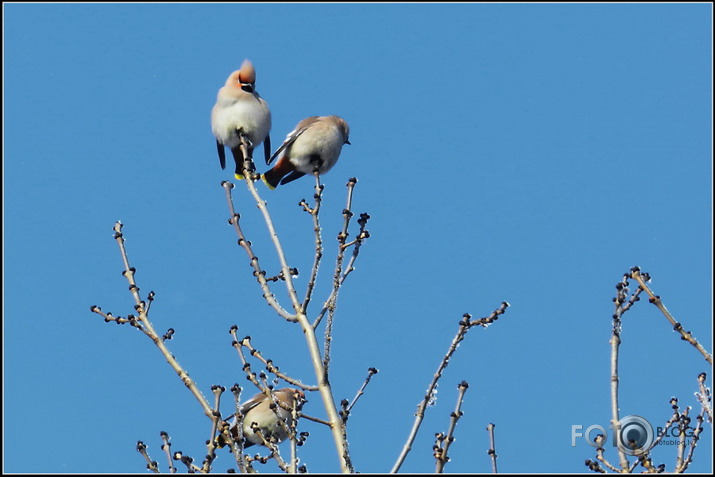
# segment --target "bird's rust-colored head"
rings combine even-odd
[[[240,69],[235,71],[230,74],[226,82],[225,86],[229,88],[241,89],[252,94],[255,89],[255,83],[256,75],[255,70],[250,60],[245,59]]]
[[[242,64],[240,70],[238,70],[238,79],[241,84],[254,84],[256,79],[255,69],[252,64],[250,60],[246,59]]]

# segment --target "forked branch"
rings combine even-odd
[[[316,377],[318,389],[326,411],[335,443],[341,468],[345,472],[353,472],[347,444],[346,430],[337,410],[328,377],[328,372],[323,360],[315,333],[315,329],[308,320],[303,302],[299,301],[296,290],[293,283],[292,270],[289,265],[265,201],[260,196],[254,184],[255,175],[250,169],[250,162],[247,158],[244,168],[246,185],[262,215],[274,246],[281,267],[282,275],[290,302],[295,313],[289,321],[297,322],[302,329]],[[246,139],[241,135],[241,147],[244,157],[248,158],[248,149]],[[236,217],[230,197],[230,188],[224,186],[227,191],[232,217]],[[261,268],[256,264],[253,270],[260,282]],[[245,243],[247,238],[243,235],[239,235],[240,242]],[[257,261],[251,258],[252,264]],[[270,295],[264,291],[264,296]]]
[[[121,221],[114,224],[115,238],[118,244],[124,265],[123,274],[129,283],[129,289],[135,301],[134,308],[139,316],[128,315],[126,319],[114,319],[110,314],[106,314],[97,306],[91,306],[91,311],[101,315],[108,321],[116,321],[120,323],[129,323],[140,330],[153,341],[164,357],[180,378],[186,387],[190,390],[201,406],[206,416],[213,421],[215,419],[214,411],[195,383],[169,350],[165,344],[166,335],[162,336],[158,335],[148,317],[148,304],[141,299],[135,277],[136,269],[130,266],[124,242]],[[148,295],[153,299],[153,291]]]
[[[438,382],[459,344],[464,338],[469,330],[474,326],[478,325],[485,328],[498,319],[500,315],[504,314],[509,304],[506,302],[502,302],[499,308],[492,312],[489,316],[472,321],[470,314],[463,314],[463,318],[459,323],[459,328],[447,352],[440,363],[426,392],[416,411],[413,426],[401,453],[390,472],[393,473],[398,472],[411,448],[418,431],[424,418],[426,408],[434,403],[435,399],[434,392]]]

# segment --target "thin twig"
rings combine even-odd
[[[695,449],[699,440],[701,434],[703,430],[703,418],[702,413],[696,416],[697,425],[692,435],[690,443],[689,448],[688,454],[684,460],[678,472],[685,472],[692,461]]]
[[[341,408],[340,415],[344,424],[346,424],[349,418],[352,408],[363,393],[365,388],[371,379],[372,375],[377,374],[378,370],[372,367],[368,369],[368,375],[366,379],[359,390],[351,403],[346,399],[341,400]]]
[[[229,222],[234,228],[238,236],[238,242],[244,249],[249,257],[250,263],[254,271],[253,273],[257,280],[263,292],[263,296],[271,307],[282,317],[289,321],[295,321],[295,317],[282,308],[271,291],[264,272],[260,267],[258,258],[253,251],[251,244],[246,238],[239,222],[240,216],[235,211],[231,194],[231,190],[234,186],[230,181],[225,181],[221,183],[225,190],[227,202],[231,216]]]
[[[209,473],[211,470],[211,465],[216,458],[217,440],[217,433],[220,423],[223,422],[219,411],[220,407],[220,398],[225,389],[223,386],[217,385],[212,385],[211,389],[214,394],[214,418],[212,424],[210,437],[207,441],[207,454],[202,465],[202,473]]]
[[[353,266],[359,253],[359,248],[362,242],[370,236],[369,232],[364,229],[370,217],[367,213],[363,213],[358,221],[360,228],[355,240],[349,244],[344,243],[347,237],[347,226],[353,214],[350,209],[352,206],[352,192],[357,179],[351,178],[346,185],[348,186],[348,206],[343,212],[345,221],[343,228],[338,236],[339,245],[338,256],[336,260],[336,270],[334,274],[334,286],[328,298],[325,300],[321,310],[312,325],[314,329],[317,328],[327,312],[335,307],[336,296],[338,291],[350,273],[355,270]],[[342,263],[344,251],[354,244],[355,248],[346,268],[342,272]]]
[[[141,325],[140,324],[133,315],[128,315],[131,316],[127,318],[121,317],[116,317],[111,313],[104,313],[100,307],[95,305],[90,307],[90,311],[98,314],[103,317],[105,322],[114,322],[118,324],[129,324],[134,327],[141,329]]]
[[[603,445],[605,442],[605,436],[601,435],[598,435],[595,441],[598,446],[597,449],[597,460],[599,461],[609,469],[614,472],[622,472],[618,468],[613,465],[607,460],[605,459],[604,454],[604,450]]]
[[[680,418],[678,421],[678,431],[679,429],[678,438],[677,453],[676,457],[675,472],[678,473],[682,472],[684,463],[686,440],[685,440],[690,420],[689,415],[690,407],[686,407],[684,412],[680,414]]]
[[[261,198],[258,193],[251,175],[246,175],[245,182],[250,193],[253,197],[263,217],[280,263],[281,267],[282,275],[285,281],[289,297],[296,313],[302,312],[293,283],[291,269],[288,265],[284,252],[266,205],[266,201]],[[245,157],[248,157],[248,148],[245,137],[241,134],[241,148]],[[296,321],[295,317],[289,321]]]
[[[180,452],[176,452],[174,455],[174,460],[178,460],[186,466],[189,473],[200,473],[201,469],[193,463],[194,459],[191,457]]]
[[[638,459],[637,464],[640,464],[644,468],[645,468],[648,473],[658,473],[658,469],[654,466],[652,460],[646,452],[637,456]],[[631,473],[636,469],[632,465],[631,469]]]
[[[495,424],[491,423],[486,428],[489,433],[490,441],[490,447],[487,453],[490,456],[492,468],[492,473],[497,473],[497,455],[495,445],[495,434],[494,432]]]
[[[711,365],[713,364],[712,355],[706,351],[703,347],[692,335],[690,331],[685,331],[681,323],[677,322],[662,302],[660,296],[655,295],[653,291],[647,286],[646,282],[650,280],[649,274],[641,274],[639,267],[633,267],[630,274],[631,278],[637,280],[640,287],[648,293],[649,297],[649,302],[654,304],[668,320],[675,330],[680,334],[682,339],[688,342],[698,350]]]
[[[288,472],[288,466],[280,454],[279,448],[275,442],[271,441],[266,441],[260,433],[260,431],[257,427],[253,427],[254,432],[262,438],[265,446],[270,450],[270,457],[274,459],[279,468],[284,472]]]
[[[352,197],[354,188],[357,181],[355,178],[351,178],[346,185],[348,190],[346,207],[343,211],[344,220],[342,229],[337,237],[338,243],[339,244],[335,270],[333,278],[333,288],[329,299],[326,303],[329,314],[324,336],[324,352],[323,365],[328,373],[330,363],[332,336],[332,327],[339,289],[341,285],[342,265],[345,250],[344,245],[348,236],[348,231],[350,220],[353,215],[352,208]]]
[[[463,414],[461,410],[461,406],[463,401],[464,395],[469,386],[466,381],[462,381],[458,386],[459,393],[455,410],[450,414],[450,425],[447,433],[443,439],[438,439],[438,443],[435,447],[436,466],[435,473],[442,473],[445,465],[450,460],[448,452],[451,445],[454,441],[454,432],[457,422]]]
[[[426,392],[423,399],[418,406],[415,416],[415,421],[405,444],[390,473],[397,473],[411,449],[415,438],[423,420],[426,408],[433,403],[435,399],[434,392],[438,382],[451,357],[456,350],[459,344],[464,338],[468,330],[472,327],[478,325],[486,328],[495,321],[504,313],[509,304],[503,301],[499,308],[494,311],[487,317],[481,318],[475,321],[471,321],[471,315],[465,313],[463,318],[459,323],[459,328],[447,352],[440,363]]]
[[[298,399],[293,399],[291,412],[292,420],[291,420],[288,432],[290,439],[291,461],[289,467],[289,472],[294,474],[297,470],[298,461],[297,450],[298,441],[297,424],[300,416]]]
[[[138,441],[137,444],[136,450],[144,457],[147,462],[147,469],[155,473],[159,473],[158,463],[150,458],[147,451],[147,447],[142,441]],[[170,466],[171,468],[171,461]]]
[[[606,470],[602,468],[598,462],[588,459],[585,461],[585,465],[592,471],[602,473],[606,473]]]
[[[712,408],[712,397],[710,389],[704,384],[707,378],[707,374],[703,372],[699,374],[698,378],[699,388],[700,392],[695,394],[702,407],[702,411],[701,413],[708,423],[713,423]]]
[[[163,442],[161,448],[164,452],[167,458],[170,473],[175,473],[178,471],[174,465],[172,457],[171,449],[171,445],[170,438],[167,432],[160,432],[160,436]]]
[[[232,344],[236,350],[243,365],[242,369],[246,375],[247,379],[254,384],[257,388],[263,392],[266,387],[256,379],[256,373],[252,372],[250,362],[249,364],[243,352],[243,343],[251,340],[250,335],[241,340],[235,339]],[[232,332],[235,338],[235,332],[232,327]]]
[[[231,423],[224,421],[225,425],[222,429],[222,434],[226,439],[231,449],[237,464],[240,473],[246,473],[253,470],[246,458],[244,454],[244,440],[243,429],[244,415],[242,411],[241,398],[241,388],[238,384],[234,384],[230,389],[234,397],[235,413],[234,412],[237,437],[234,439],[231,429]]]
[[[672,398],[670,402],[673,412],[672,416],[671,416],[662,429],[660,433],[646,451],[649,452],[653,449],[657,447],[662,439],[667,435],[669,430],[675,422],[677,422],[680,418],[678,403],[678,398]]]
[[[301,412],[301,418],[309,420],[329,427],[332,426],[330,422],[310,415],[304,414],[306,413]]]
[[[355,396],[352,401],[347,408],[347,411],[350,412],[358,400],[364,393],[365,388],[370,383],[371,377],[379,372],[376,368],[370,367],[368,370],[368,375],[360,388],[357,392]]]
[[[139,329],[153,341],[167,361],[200,404],[206,416],[210,419],[214,419],[212,408],[195,383],[181,366],[165,344],[163,338],[156,333],[148,317],[146,302],[142,300],[139,294],[139,290],[134,277],[136,270],[130,265],[124,242],[121,222],[116,222],[113,229],[115,233],[114,237],[117,242],[124,265],[124,269],[122,273],[128,281],[130,290],[135,302],[134,308],[138,313],[137,318],[131,315],[127,317],[131,325]],[[90,310],[105,317],[105,322],[110,314],[104,315],[99,307],[93,306]],[[154,293],[149,293],[152,298]]]
[[[300,204],[306,212],[311,214],[313,221],[313,227],[315,235],[315,250],[314,261],[304,300],[303,303],[303,309],[307,312],[309,304],[311,300],[317,277],[323,252],[321,230],[319,218],[319,214],[322,202],[322,194],[324,187],[320,182],[320,177],[317,170],[314,175],[316,180],[314,197],[315,201],[315,206],[311,209],[303,199]]]
[[[264,358],[259,350],[253,347],[250,336],[247,336],[242,339],[238,339],[237,334],[238,327],[234,325],[230,328],[230,332],[234,338],[233,345],[237,350],[244,366],[244,370],[250,369],[250,365],[241,351],[242,346],[246,348],[252,356],[260,361],[265,365],[266,371],[287,382],[304,390],[310,391],[314,391],[318,390],[318,386],[304,384],[299,380],[292,378],[279,370],[279,367],[274,364],[272,360]]]

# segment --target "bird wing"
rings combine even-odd
[[[282,144],[272,156],[268,159],[266,163],[269,164],[277,157],[288,147],[318,119],[318,116],[313,116],[303,120],[299,122],[295,129],[288,134],[286,138]]]
[[[264,401],[265,395],[261,394],[258,394],[245,403],[241,405],[241,414],[246,415],[250,410],[254,408],[262,402]]]

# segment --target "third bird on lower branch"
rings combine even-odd
[[[300,121],[294,130],[289,133],[283,143],[267,162],[269,164],[278,157],[276,164],[261,176],[263,180],[270,189],[274,189],[280,184],[286,184],[307,174],[313,174],[316,169],[322,175],[332,168],[337,161],[344,144],[349,144],[349,128],[347,123],[343,118],[336,116],[312,116]]]
[[[241,413],[243,414],[242,433],[244,441],[243,448],[247,448],[255,444],[262,445],[264,440],[252,430],[252,423],[256,423],[263,437],[268,441],[272,439],[279,444],[288,437],[288,429],[293,423],[292,411],[294,404],[298,411],[306,401],[304,391],[294,388],[283,388],[272,392],[273,400],[264,393],[258,393],[245,403],[241,405]],[[235,440],[240,437],[235,420],[230,427],[230,431]],[[227,442],[219,435],[219,446],[223,447]],[[275,400],[276,404],[274,409],[270,408]]]

